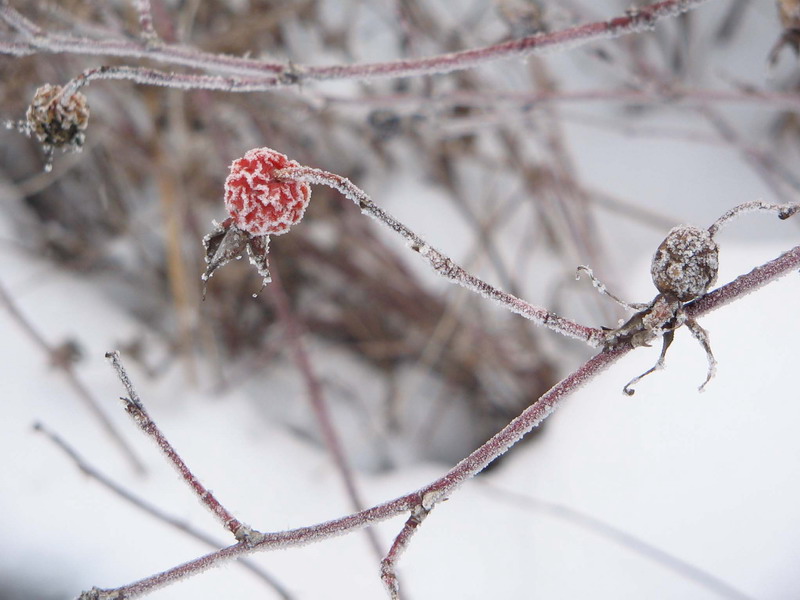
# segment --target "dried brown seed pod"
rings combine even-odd
[[[708,230],[684,225],[673,228],[658,248],[654,256],[651,267],[651,274],[655,285],[659,292],[685,302],[692,300],[705,293],[716,280],[718,271],[718,247]]]
[[[43,144],[47,147],[71,150],[79,150],[83,145],[89,117],[89,110],[86,96],[77,91],[67,98],[62,98],[62,86],[46,84],[37,89],[26,114],[28,130]]]

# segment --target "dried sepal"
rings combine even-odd
[[[271,281],[268,258],[269,244],[269,236],[257,236],[249,233],[237,227],[231,217],[219,224],[214,222],[214,229],[202,239],[205,250],[206,269],[201,277],[204,283],[204,296],[205,294],[205,283],[213,276],[214,272],[231,261],[239,259],[246,253],[251,264],[255,266],[265,285]]]
[[[215,271],[243,254],[249,241],[249,237],[247,233],[233,225],[231,219],[227,219],[220,224],[214,223],[214,229],[202,239],[205,250],[206,269],[202,277],[203,281],[207,281]]]
[[[248,257],[252,265],[255,266],[259,274],[263,279],[263,284],[265,285],[271,282],[271,277],[269,269],[269,262],[268,257],[270,236],[252,236],[246,246]]]

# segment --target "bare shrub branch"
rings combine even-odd
[[[110,362],[127,392],[128,396],[122,398],[126,411],[132,418],[138,427],[154,441],[165,456],[178,471],[181,477],[197,496],[201,503],[238,539],[246,539],[254,533],[252,529],[235,518],[197,478],[191,471],[154,422],[150,417],[141,401],[120,360],[119,352],[109,352],[106,356]]]
[[[441,477],[419,490],[347,516],[310,526],[284,531],[252,535],[246,540],[125,586],[109,589],[95,588],[82,594],[79,600],[110,600],[121,597],[133,598],[199,573],[214,565],[258,551],[274,550],[313,543],[344,534],[407,512],[423,509],[428,513],[440,502],[448,498],[459,487],[503,454],[554,411],[560,403],[606,368],[633,349],[630,345],[621,345],[602,351],[563,379],[494,436]],[[697,318],[762,287],[788,273],[800,269],[800,245],[756,268],[750,272],[686,305],[686,311],[690,318]],[[407,540],[417,527],[405,523],[396,542],[396,554],[407,545]],[[396,559],[389,553],[387,578],[391,581]]]
[[[124,40],[98,40],[61,34],[48,34],[6,3],[0,6],[0,17],[21,34],[31,54],[42,52],[113,56],[139,59],[146,58],[160,62],[260,78],[263,90],[290,85],[299,85],[307,81],[415,77],[432,74],[440,74],[470,69],[489,62],[571,49],[588,43],[651,30],[660,21],[693,9],[710,0],[666,0],[632,10],[623,16],[549,33],[542,33],[490,46],[419,59],[349,65],[313,66],[289,65],[200,52],[186,47]],[[152,85],[165,85],[174,79],[178,87],[183,87],[182,77],[150,70]],[[255,91],[245,85],[239,88],[228,79],[219,77],[217,86],[205,89],[222,89],[227,80],[233,91]],[[121,77],[124,73],[137,82],[142,73],[132,70],[109,72]],[[14,55],[20,55],[20,47],[14,47]],[[211,86],[211,78],[202,81]]]

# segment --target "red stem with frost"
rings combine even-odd
[[[500,456],[549,415],[566,398],[591,379],[631,350],[628,345],[609,350],[603,350],[558,383],[489,440],[437,480],[416,491],[353,514],[314,525],[285,531],[260,534],[257,542],[248,541],[240,542],[163,572],[122,587],[105,590],[96,588],[81,595],[80,600],[107,600],[120,597],[132,598],[200,572],[216,564],[255,552],[279,549],[302,545],[345,534],[373,523],[380,522],[421,507],[428,512],[439,502],[450,496],[454,490]],[[754,291],[792,271],[800,269],[800,245],[774,259],[756,268],[750,272],[686,305],[686,310],[690,317],[697,318]]]

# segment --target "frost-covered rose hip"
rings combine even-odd
[[[249,151],[241,158],[231,163],[230,172],[225,182],[225,205],[236,227],[253,235],[277,235],[285,233],[302,218],[310,198],[310,188],[307,183],[293,180],[276,180],[274,174],[277,170],[301,166],[295,161],[289,160],[285,155],[268,148],[257,148]]]

